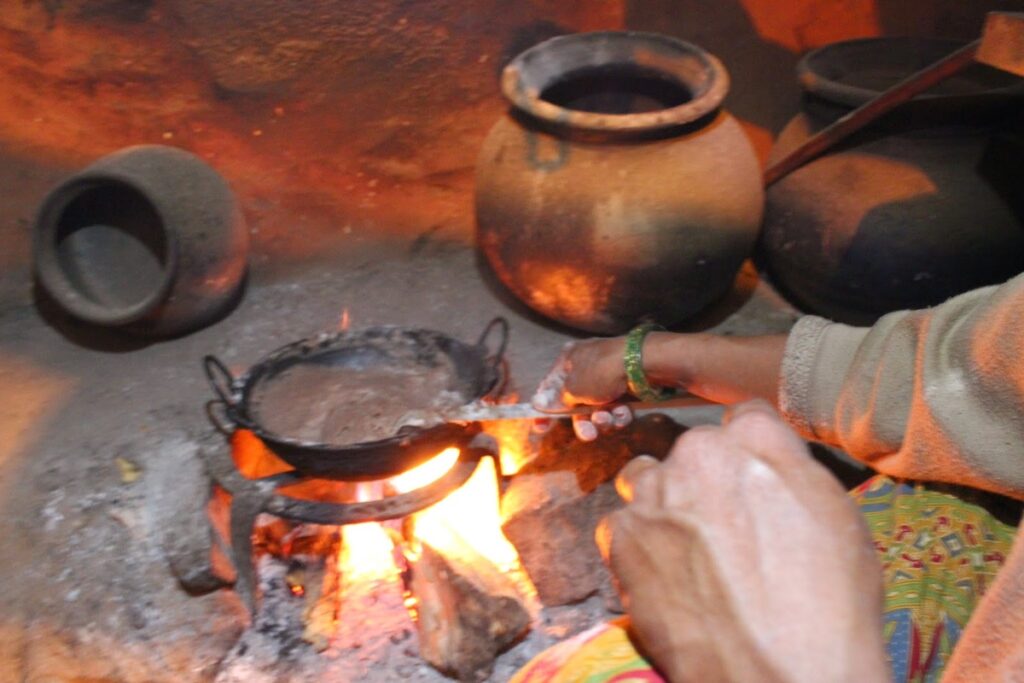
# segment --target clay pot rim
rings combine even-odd
[[[881,53],[890,53],[895,46],[904,47],[913,43],[923,48],[948,48],[944,51],[936,50],[935,61],[967,44],[962,41],[938,38],[881,36],[841,41],[822,46],[806,53],[797,64],[796,70],[798,81],[804,91],[834,103],[852,107],[859,107],[879,95],[882,90],[843,83],[830,77],[824,69],[829,61],[844,58],[848,54],[869,45]],[[1007,73],[1008,84],[1004,87],[988,88],[980,87],[976,93],[964,94],[923,93],[913,99],[918,100],[945,101],[994,99],[1008,97],[1018,97],[1024,94],[1024,86]]]
[[[37,215],[35,236],[33,242],[33,256],[37,280],[45,289],[65,310],[90,323],[113,326],[129,324],[143,319],[165,301],[174,281],[179,259],[179,243],[175,231],[166,229],[167,213],[160,205],[159,198],[153,196],[134,177],[108,169],[100,170],[86,169],[58,186],[48,194]],[[68,277],[58,261],[56,249],[52,249],[62,214],[71,202],[78,198],[84,191],[113,184],[125,186],[140,195],[152,208],[161,221],[166,248],[161,280],[143,300],[129,306],[113,307],[97,303],[81,293]]]
[[[519,54],[502,70],[501,87],[504,96],[516,109],[556,126],[579,130],[614,132],[645,132],[662,130],[694,122],[719,108],[729,89],[730,82],[727,70],[718,59],[695,44],[661,34],[635,31],[604,31],[559,36],[540,43]],[[619,64],[639,65],[669,74],[692,93],[692,99],[680,105],[657,111],[632,114],[605,114],[568,109],[541,99],[542,92],[573,69],[546,75],[538,72],[537,65],[552,62],[558,53],[581,48],[589,49],[594,58],[584,66]],[[606,54],[610,49],[629,54],[613,55]],[[699,66],[699,75],[693,72],[694,59]]]

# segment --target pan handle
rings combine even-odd
[[[493,370],[498,372],[504,360],[504,355],[508,344],[510,327],[506,318],[498,316],[491,320],[483,330],[476,344],[477,347],[488,350],[488,339],[497,329],[498,338],[496,350],[487,357]]]
[[[230,415],[230,410],[224,401],[217,399],[213,399],[206,403],[205,408],[207,416],[214,428],[223,435],[230,438],[236,430],[236,426]]]
[[[206,355],[203,359],[203,368],[211,388],[228,409],[235,409],[236,402],[232,400],[234,392],[235,379],[228,368],[217,358],[212,355]]]

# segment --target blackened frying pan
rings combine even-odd
[[[240,428],[250,430],[274,453],[301,473],[315,477],[349,480],[372,480],[396,475],[428,459],[448,446],[465,446],[479,430],[478,426],[445,423],[428,427],[405,427],[394,436],[378,440],[347,444],[317,443],[270,431],[262,426],[253,405],[253,398],[257,391],[299,364],[366,369],[400,363],[408,365],[411,361],[427,370],[443,367],[452,367],[447,389],[460,395],[467,404],[494,392],[502,377],[503,357],[508,341],[509,326],[505,319],[497,317],[488,324],[475,344],[467,344],[437,331],[395,326],[383,326],[323,335],[289,344],[274,351],[236,379],[217,357],[210,355],[203,358],[204,370],[217,398],[208,404],[208,412],[217,428],[228,434]],[[498,335],[494,352],[488,349],[488,340],[494,334]]]

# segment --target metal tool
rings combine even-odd
[[[490,404],[477,401],[454,409],[440,412],[420,410],[411,411],[403,415],[396,423],[396,431],[403,427],[421,427],[447,422],[462,423],[503,420],[521,420],[554,419],[576,415],[591,415],[600,406],[579,405],[557,413],[540,411],[528,403],[506,404]],[[630,402],[623,404],[629,406],[635,416],[656,413],[664,414],[674,419],[684,419],[696,411],[719,405],[698,397],[687,395],[662,401]]]

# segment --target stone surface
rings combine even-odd
[[[614,593],[610,584],[610,575],[600,556],[594,538],[597,525],[604,516],[624,505],[614,488],[613,479],[628,460],[640,453],[663,458],[683,428],[660,415],[650,415],[635,421],[629,428],[591,443],[577,441],[567,421],[559,422],[542,440],[539,454],[515,476],[502,499],[503,531],[516,548],[542,602],[549,606],[575,603],[599,592],[610,599]]]
[[[418,619],[416,624],[419,635],[419,649],[421,656],[439,670],[453,675],[462,681],[484,681],[491,674],[495,657],[523,635],[529,627],[530,616],[514,584],[496,567],[468,547],[457,553],[441,553],[424,543],[409,564],[409,591],[416,598]]]
[[[150,517],[150,526],[174,575],[189,593],[206,593],[231,584],[235,579],[235,570],[225,551],[229,516],[226,498],[212,496],[212,485],[200,456],[200,448],[227,448],[226,444],[215,434],[200,444],[181,434],[172,434],[145,458],[148,466],[146,509]]]

